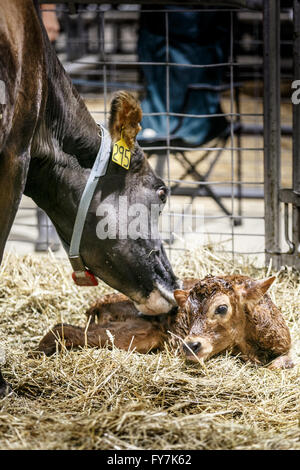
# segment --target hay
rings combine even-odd
[[[62,321],[80,325],[84,323],[84,311],[97,296],[112,291],[102,283],[99,288],[78,288],[70,281],[70,268],[67,261],[57,260],[50,255],[42,257],[33,256],[19,257],[11,254],[6,257],[0,269],[0,348],[5,349],[7,361],[3,371],[16,393],[0,401],[0,449],[300,449],[300,407],[299,398],[300,382],[299,365],[290,370],[276,372],[242,363],[239,359],[225,355],[208,360],[205,367],[186,364],[182,357],[167,350],[161,353],[145,355],[113,349],[86,349],[33,359],[28,356],[30,349],[36,347],[41,336],[54,324]],[[290,269],[285,269],[280,272],[272,293],[273,298],[282,309],[291,330],[296,363],[300,356],[299,275]],[[195,276],[202,277],[208,273],[229,273],[234,271],[230,261],[219,257],[209,250],[203,250],[191,256],[180,256],[173,260],[175,271],[181,277]],[[239,260],[242,264],[236,264],[235,271],[262,278],[266,273]]]

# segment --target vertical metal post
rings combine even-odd
[[[293,104],[293,192],[300,196],[300,105]],[[300,80],[300,0],[294,0],[293,9],[294,33],[293,54],[294,62],[293,66],[294,76],[294,80]],[[292,215],[293,220],[292,227],[292,239],[296,249],[294,255],[295,263],[299,263],[300,251],[300,209],[299,205],[293,204]]]
[[[280,266],[280,209],[279,198],[280,176],[280,140],[281,136],[280,111],[280,0],[264,0],[264,15],[263,19],[264,39],[264,180],[265,202],[265,239],[266,261],[268,263],[272,257],[273,265],[277,270]]]
[[[233,54],[233,13],[231,10],[230,15],[230,115],[230,134],[231,156],[231,178],[232,182],[231,187],[231,211],[232,215],[231,222],[231,233],[232,239],[231,243],[232,249],[232,261],[234,264],[235,258],[235,236],[234,229],[235,231],[234,223],[235,201],[235,185],[234,187],[235,174],[234,147],[234,122],[233,118],[234,108],[234,80],[233,73],[234,75],[233,64],[234,59]]]
[[[165,14],[165,18],[166,52],[166,129],[167,137],[166,135],[167,151],[167,172],[168,186],[169,194],[171,194],[170,177],[171,179],[170,168],[170,68],[169,61],[170,63],[169,40],[169,14],[166,10]],[[171,202],[169,196],[168,201],[168,210],[169,214],[168,218],[169,240],[171,241],[173,236],[172,232],[171,219]],[[169,255],[170,261],[172,256],[171,245],[169,243]]]
[[[103,73],[103,85],[104,105],[104,118],[102,122],[104,121],[104,125],[107,126],[107,70],[105,50],[105,13],[103,10],[102,12],[98,10],[98,34],[98,38],[100,46],[100,60],[102,61],[103,65],[102,69]]]
[[[300,195],[300,105],[293,104],[293,188],[294,192]],[[300,80],[300,0],[294,0],[293,16],[294,26],[294,42],[293,46],[294,66],[294,80]]]

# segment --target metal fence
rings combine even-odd
[[[300,79],[299,43],[300,17],[298,0],[293,3],[267,0],[263,2],[243,0],[216,2],[212,9],[210,2],[157,2],[154,9],[149,2],[141,2],[137,5],[121,2],[106,4],[99,2],[54,2],[62,31],[55,45],[58,55],[96,120],[106,124],[112,93],[118,89],[129,89],[142,100],[145,117],[164,124],[164,135],[142,135],[140,142],[156,170],[167,182],[171,194],[162,221],[162,235],[171,253],[193,247],[201,243],[214,245],[215,250],[228,253],[233,258],[241,253],[254,257],[259,264],[271,261],[276,268],[283,264],[300,267],[299,248],[300,219],[299,212],[300,186],[299,144],[300,106],[295,106],[292,112],[291,91],[291,79]],[[193,54],[187,33],[181,27],[185,13],[190,13],[205,23],[215,14],[218,21],[213,27],[221,30],[221,54],[211,53],[216,44],[204,40],[199,31],[195,31],[197,41],[202,41],[204,56]],[[16,219],[10,239],[16,242],[33,242],[37,236],[37,223],[35,209],[30,201],[24,200]],[[155,40],[163,33],[159,48],[154,52],[139,46],[148,27]],[[149,92],[157,93],[158,78],[163,89],[163,108],[151,110]],[[201,105],[208,97],[215,106],[212,112]],[[212,123],[205,138],[196,140],[207,123]],[[173,92],[182,86],[181,106],[175,107],[179,95]],[[192,136],[188,134],[189,128],[198,130]],[[195,76],[205,78],[195,82]],[[151,83],[151,76],[157,79]]]

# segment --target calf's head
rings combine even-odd
[[[218,277],[208,276],[196,284],[190,291],[176,290],[174,294],[179,307],[183,309],[189,320],[190,330],[184,341],[183,350],[188,359],[195,362],[199,359],[206,359],[214,355],[239,345],[245,338],[246,320],[247,313],[251,312],[276,278],[272,277],[264,280],[254,280],[245,276],[228,276]]]
[[[123,139],[123,153],[127,151],[126,158],[131,157],[127,170],[114,161],[114,150],[109,163],[106,175],[102,177],[97,188],[88,214],[82,247],[82,255],[86,265],[90,267],[94,273],[110,285],[130,297],[141,312],[150,315],[166,313],[176,306],[173,292],[178,286],[177,281],[167,257],[158,232],[159,215],[166,201],[168,192],[164,182],[157,176],[150,166],[142,150],[136,142],[136,136],[140,129],[140,123],[142,116],[140,105],[130,93],[120,92],[115,95],[111,105],[109,128],[113,144]]]

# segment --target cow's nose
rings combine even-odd
[[[201,348],[201,344],[198,340],[197,342],[187,342],[183,347],[184,350],[187,355],[191,355],[192,353],[197,354]]]

